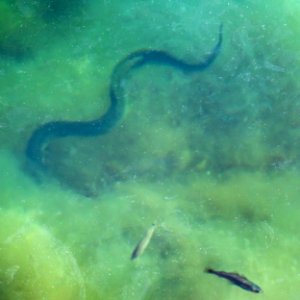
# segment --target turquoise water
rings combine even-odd
[[[299,31],[300,4],[296,0],[236,1],[115,1],[73,0],[64,5],[56,0],[30,2],[2,0],[0,4],[0,167],[1,171],[0,192],[0,299],[92,299],[173,299],[225,299],[298,299],[299,288],[299,179],[300,108],[299,95],[300,62],[297,55],[300,48]],[[141,49],[159,49],[191,63],[204,59],[217,42],[219,26],[224,24],[222,49],[215,62],[206,71],[187,74],[167,65],[146,65],[127,76],[122,83],[126,105],[123,117],[109,133],[94,137],[67,137],[50,141],[43,149],[46,170],[35,170],[25,155],[26,144],[34,129],[47,122],[60,120],[83,121],[95,119],[105,112],[110,103],[109,88],[112,71],[119,61],[134,51]],[[258,296],[203,271],[207,268],[242,274],[260,286],[263,292]],[[153,223],[157,224],[153,237],[144,253],[134,261],[130,260],[131,252]]]

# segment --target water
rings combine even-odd
[[[132,300],[173,299],[234,300],[250,299],[253,295],[217,277],[204,273],[206,267],[242,274],[262,288],[261,299],[299,299],[299,257],[300,244],[298,237],[299,215],[299,106],[299,20],[300,4],[296,1],[201,1],[86,1],[74,0],[63,6],[60,1],[4,1],[0,2],[0,166],[1,171],[0,192],[1,205],[0,216],[0,299],[88,299],[111,299]],[[146,65],[128,75],[121,83],[126,104],[123,118],[108,134],[94,137],[69,137],[51,140],[43,149],[46,170],[36,170],[25,156],[26,143],[34,129],[47,122],[60,120],[79,121],[93,120],[104,114],[110,102],[109,93],[110,77],[116,63],[137,49],[160,49],[191,63],[201,61],[216,44],[220,23],[224,23],[224,38],[220,55],[206,71],[188,74],[166,65]],[[129,260],[133,249],[154,221],[158,226],[145,253],[133,261]]]

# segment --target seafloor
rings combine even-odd
[[[299,237],[300,213],[300,4],[299,0],[231,1],[162,0],[146,1],[94,0],[48,1],[0,0],[0,7],[0,298],[6,300],[92,300],[96,299],[115,300],[241,300],[255,297],[271,300],[298,300],[300,292],[300,241]],[[99,117],[108,108],[110,76],[114,67],[123,57],[138,49],[161,49],[188,62],[196,62],[204,58],[216,43],[221,22],[224,26],[224,39],[220,55],[208,70],[188,75],[170,66],[158,65],[144,66],[124,79],[126,110],[122,120],[107,134],[94,137],[69,137],[50,141],[43,150],[48,174],[35,174],[24,152],[32,131],[45,122],[60,120],[91,120]],[[264,292],[254,295],[217,277],[204,273],[206,267],[242,274],[260,286]],[[130,255],[138,241],[154,221],[157,225],[154,235],[143,255],[131,262]]]

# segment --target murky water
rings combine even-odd
[[[3,0],[0,4],[0,204],[0,299],[22,299],[88,299],[154,300],[163,299],[243,300],[253,296],[271,300],[298,299],[299,289],[299,190],[300,102],[299,23],[300,5],[296,0],[240,1],[114,1],[72,0],[65,4],[56,0],[28,2]],[[125,104],[120,117],[105,135],[84,136],[51,134],[40,145],[43,166],[36,165],[25,153],[32,132],[47,122],[64,121],[89,121],[98,119],[106,113],[112,100],[112,87]],[[223,44],[214,62],[207,68],[198,72],[187,72],[165,61],[144,64],[137,68],[122,70],[115,85],[113,75],[118,63],[136,50],[144,49],[160,50],[185,63],[194,64],[204,61],[217,43],[220,24],[223,24]],[[242,274],[262,288],[262,295],[254,295],[223,279],[203,272],[206,268]],[[134,260],[130,260],[131,253],[153,223],[157,224],[155,231],[144,253]],[[144,60],[140,56],[133,64]]]

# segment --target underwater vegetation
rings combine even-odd
[[[14,286],[18,286],[17,291],[27,299],[28,295],[53,295],[51,299],[64,299],[59,295],[72,295],[80,291],[83,299],[95,299],[102,297],[113,299],[121,294],[124,299],[154,299],[163,295],[167,299],[178,299],[186,295],[187,299],[198,297],[205,299],[220,297],[227,299],[246,299],[248,293],[225,282],[208,277],[203,271],[208,265],[218,269],[229,269],[246,275],[263,288],[263,299],[278,299],[286,295],[292,299],[296,289],[298,262],[295,258],[300,245],[296,238],[297,230],[294,226],[298,219],[298,213],[291,214],[291,206],[298,209],[299,177],[294,173],[273,177],[260,174],[241,174],[225,181],[219,181],[210,176],[197,178],[193,176],[184,182],[165,181],[162,185],[141,182],[120,184],[113,193],[106,193],[97,201],[87,201],[82,197],[62,190],[51,183],[43,186],[43,190],[33,186],[24,174],[13,169],[1,183],[2,197],[8,200],[2,202],[1,264],[3,288],[8,295],[14,295]],[[130,255],[141,235],[154,220],[158,226],[144,254],[132,262]],[[2,153],[1,168],[12,166],[16,163],[10,155]],[[60,289],[48,291],[47,278],[60,283]],[[11,189],[11,182],[19,182],[17,189]],[[280,282],[284,283],[285,289],[277,286]],[[8,260],[6,251],[12,254]],[[288,264],[289,274],[285,273]],[[61,283],[61,275],[65,281]]]
[[[41,299],[45,298],[50,299],[85,299],[85,289],[83,279],[78,266],[71,252],[50,234],[47,228],[35,223],[30,217],[25,217],[21,214],[14,211],[1,212],[1,270],[0,274],[1,282],[0,294],[2,299],[12,300],[15,299]],[[68,274],[67,278],[64,274]]]
[[[300,4],[295,0],[255,1],[162,1],[73,1],[67,3],[54,1],[1,1],[0,72],[0,173],[0,299],[131,299],[243,300],[252,297],[274,300],[298,299],[299,291],[299,183],[299,107],[299,22]],[[116,81],[125,105],[122,109],[122,117],[109,133],[82,139],[71,135],[38,144],[49,172],[38,181],[30,175],[25,154],[27,143],[35,129],[44,124],[58,120],[83,123],[104,116],[111,104],[111,77],[122,58],[139,67]],[[224,27],[222,47],[215,62],[204,72],[185,73],[171,63],[148,63],[146,54],[158,49],[178,61],[195,65],[216,43],[217,28],[222,22]],[[224,280],[203,273],[206,268],[241,274],[262,288],[263,292],[256,296]],[[133,62],[125,59],[137,49],[152,49],[134,57]],[[133,252],[139,255],[131,260]]]
[[[63,18],[66,19],[73,19],[84,11],[85,1],[78,0],[62,1],[51,0],[43,1],[11,0],[2,0],[0,3],[0,56],[19,61],[29,59],[36,55],[36,52],[47,45],[47,41],[45,37],[49,31],[53,31],[58,30],[59,24],[53,23]]]
[[[15,6],[5,1],[1,1],[0,6],[0,55],[3,56],[12,57],[18,60],[21,60],[31,55],[31,44],[30,40],[34,34],[38,31],[38,27],[41,26],[40,20],[36,19],[30,15],[25,15]]]
[[[67,18],[71,16],[72,17],[80,14],[85,8],[88,4],[89,1],[83,0],[71,0],[67,1],[51,0],[48,0],[44,1],[38,1],[38,5],[39,7],[40,13],[45,19],[49,21],[56,20],[59,18]]]

